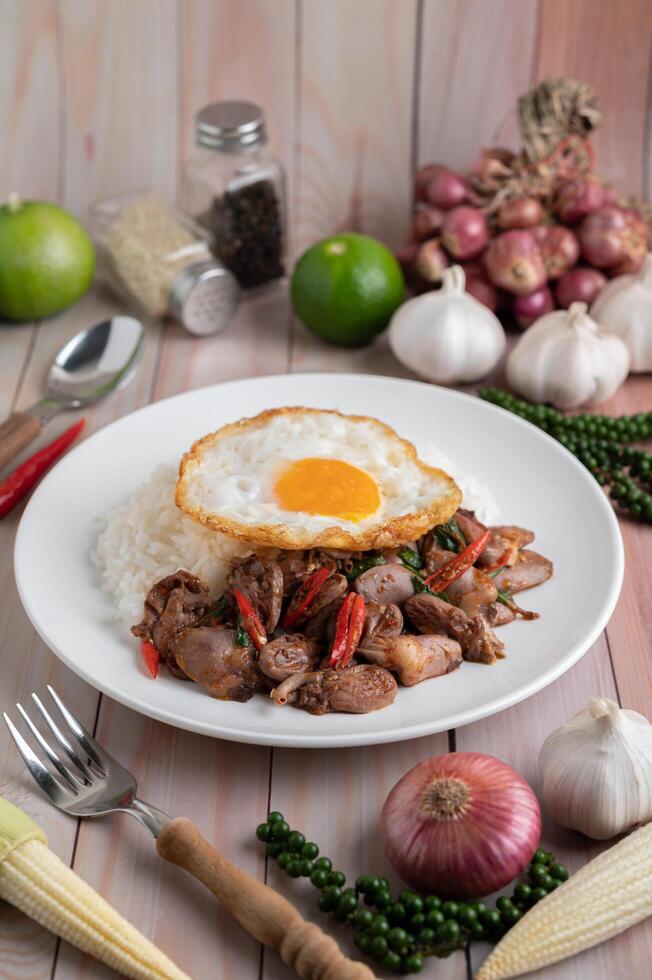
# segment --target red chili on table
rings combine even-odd
[[[441,592],[449,585],[457,579],[475,563],[487,544],[491,536],[491,531],[487,530],[472,542],[458,554],[447,562],[423,581],[432,591]]]
[[[81,419],[50,444],[29,458],[12,472],[0,485],[0,519],[9,513],[18,502],[26,496],[46,470],[62,455],[83,429],[85,425],[85,419]]]

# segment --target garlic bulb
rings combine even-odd
[[[503,328],[495,315],[465,291],[465,275],[460,265],[443,270],[441,289],[423,294],[405,302],[392,317],[389,330],[390,344],[395,355],[403,364],[429,381],[446,384],[475,381],[487,375],[496,365],[502,356],[506,344]]]
[[[648,253],[639,272],[635,274],[627,274],[619,276],[610,281],[599,294],[591,308],[591,315],[600,325],[622,337],[629,348],[632,372],[652,371],[652,253]]]
[[[572,409],[589,403],[598,404],[612,396],[626,378],[629,368],[629,353],[626,345],[620,337],[603,331],[588,314],[586,303],[575,302],[567,310],[558,310],[545,315],[528,328],[508,357],[506,371],[507,382],[511,388],[533,402],[540,403],[549,402],[559,409]]]
[[[545,741],[539,756],[539,771],[543,786],[543,799],[550,814],[563,826],[580,831],[589,837],[600,840],[610,838],[652,818],[652,725],[644,716],[632,710],[622,709],[609,698],[593,697],[583,710],[574,715],[569,722],[550,734]]]

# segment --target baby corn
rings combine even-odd
[[[0,797],[0,897],[16,907],[55,934],[107,964],[117,972],[135,980],[190,980],[187,976],[157,948],[119,914],[50,850],[44,833],[28,816]]]
[[[540,968],[571,956],[604,941],[634,925],[652,913],[652,822],[627,837],[591,861],[553,892],[531,909],[500,941],[476,974],[476,980],[505,980]]]

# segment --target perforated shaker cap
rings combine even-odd
[[[240,296],[240,286],[231,272],[217,262],[199,262],[187,266],[178,273],[173,282],[170,294],[169,312],[186,327],[191,334],[205,336],[219,332],[229,323],[237,308]]]

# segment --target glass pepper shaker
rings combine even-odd
[[[285,177],[282,165],[269,153],[263,111],[255,104],[239,101],[223,101],[206,105],[196,116],[196,139],[200,150],[185,166],[184,205],[187,212],[210,233],[214,253],[235,276],[246,290],[285,276],[286,224]]]

